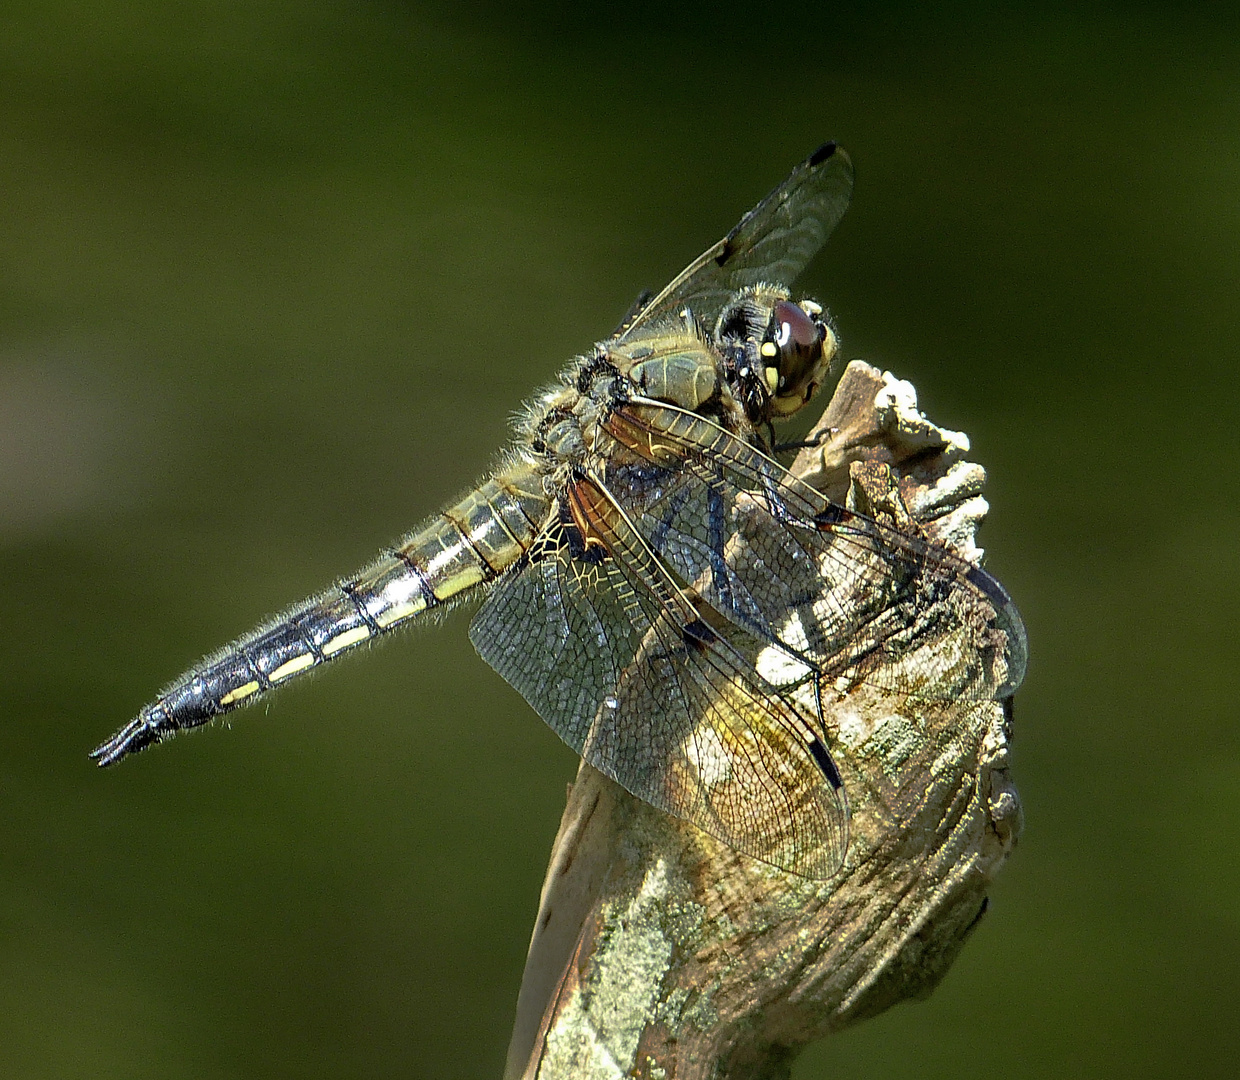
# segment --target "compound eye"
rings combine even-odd
[[[792,351],[811,351],[820,343],[822,335],[819,328],[800,306],[787,301],[781,300],[774,305],[773,315],[777,325],[775,343],[781,352]]]
[[[820,365],[823,343],[826,331],[822,323],[817,321],[801,306],[781,299],[773,305],[768,341],[762,350],[767,366],[768,384],[773,394],[781,396],[799,393]]]
[[[771,416],[787,416],[803,406],[818,388],[835,351],[834,340],[820,316],[821,309],[809,301],[799,304],[782,299],[772,305],[766,338],[760,349],[764,364],[765,383],[770,395],[768,409]]]

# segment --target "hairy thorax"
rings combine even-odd
[[[546,475],[549,485],[557,488],[581,470],[610,473],[648,461],[621,443],[606,430],[606,421],[618,405],[644,399],[664,403],[707,417],[733,434],[750,439],[754,430],[732,392],[716,347],[688,319],[689,325],[655,328],[646,334],[629,339],[599,343],[591,355],[579,358],[564,370],[559,381],[534,400],[518,426],[518,443],[527,443],[534,452],[533,462]]]

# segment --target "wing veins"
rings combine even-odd
[[[809,531],[822,531],[813,518],[837,505],[762,451],[752,446],[709,418],[666,402],[634,396],[629,403],[666,411],[711,428],[716,440],[709,448],[678,434],[674,429],[655,424],[626,409],[625,416],[651,434],[667,439],[697,463],[710,471],[712,460],[722,459],[742,477],[760,485],[767,493],[773,517],[782,516],[772,507],[784,504],[798,512],[791,516],[792,522]],[[967,578],[977,568],[941,545],[901,532],[857,511],[848,511],[849,517],[865,527],[856,529],[845,522],[830,524],[830,535],[855,544],[858,538],[870,538],[870,530],[884,543],[907,554],[911,558],[922,558],[952,569],[962,587],[993,606],[995,598]],[[779,484],[772,486],[772,471],[778,478]]]
[[[826,602],[839,629],[851,627],[849,640],[840,643],[864,646],[858,650],[844,647],[814,663],[818,668],[871,682],[876,666],[866,676],[863,660],[889,641],[898,647],[901,634],[914,641],[923,610],[916,605],[900,617],[896,613],[923,590],[931,600],[944,583],[989,614],[986,623],[1004,634],[1002,678],[992,672],[972,681],[983,699],[1010,696],[1023,676],[1027,649],[1021,617],[1000,585],[983,571],[941,545],[885,525],[861,513],[848,510],[843,521],[821,517],[837,505],[759,450],[709,418],[669,403],[633,395],[619,413],[644,436],[624,440],[640,455],[643,445],[664,444],[697,470],[712,474],[716,481],[747,495],[771,519],[780,536],[808,554],[838,568],[841,582],[852,579],[865,586],[870,597],[887,601],[869,614],[824,591],[818,602]],[[993,644],[976,637],[979,661],[986,667],[993,661],[981,651]],[[865,565],[875,559],[889,571],[876,577]],[[780,648],[795,656],[797,651],[774,633]],[[834,624],[818,619],[814,625],[828,629]],[[851,640],[868,627],[872,629],[858,641]],[[914,685],[908,692],[921,693]]]
[[[646,593],[658,606],[661,617],[649,618],[650,629],[660,634],[659,625],[665,621],[681,628],[701,619],[698,610],[650,546],[621,503],[597,474],[587,474],[590,484],[602,495],[624,524],[628,537],[623,538],[612,528],[609,539],[623,543],[629,549],[636,548],[642,558],[629,561],[618,559],[645,587]],[[762,677],[751,669],[745,658],[726,637],[712,629],[709,640],[700,640],[700,648],[687,647],[690,668],[696,670],[701,657],[708,658],[710,665],[748,697],[755,710],[771,718],[798,746],[820,737],[781,692],[763,679],[761,695],[754,690],[754,683]],[[675,639],[665,635],[662,642],[669,651],[687,649],[681,633]],[[773,698],[778,700],[797,722],[791,722],[767,703]],[[679,610],[662,598],[668,592],[679,600]],[[655,587],[656,579],[664,585],[662,589]],[[597,527],[607,528],[600,522],[591,522]]]
[[[710,324],[729,295],[760,280],[789,286],[820,249],[845,213],[851,197],[853,178],[851,160],[835,143],[826,143],[795,167],[786,179],[743,216],[730,232],[695,259],[647,304],[622,323],[621,333],[625,335],[686,305]]]

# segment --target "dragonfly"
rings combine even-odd
[[[469,634],[477,651],[583,759],[639,798],[763,862],[812,880],[837,874],[848,849],[848,798],[824,722],[824,697],[867,687],[903,700],[984,702],[1010,699],[1024,675],[1028,647],[1019,612],[997,579],[933,541],[833,502],[782,466],[772,424],[803,409],[823,383],[840,348],[832,319],[810,298],[795,299],[790,288],[842,218],[852,197],[853,166],[842,148],[827,142],[798,164],[787,178],[656,295],[643,294],[613,334],[573,361],[524,407],[505,457],[471,492],[411,532],[369,565],[199,662],[91,755],[102,766],[246,705],[285,683],[454,602],[481,597]],[[947,628],[965,645],[947,654],[935,646]]]

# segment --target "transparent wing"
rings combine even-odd
[[[742,852],[808,878],[827,878],[840,867],[847,845],[847,810],[839,778],[829,755],[795,707],[738,661],[738,649],[700,624],[687,623],[645,587],[640,576],[611,554],[574,557],[562,539],[548,534],[524,568],[501,582],[471,624],[470,636],[478,651],[585,760],[646,802],[690,822]]]
[[[862,682],[893,693],[929,701],[990,700],[1011,696],[1023,678],[1027,654],[1024,626],[1010,597],[990,575],[940,546],[835,505],[757,449],[704,418],[661,403],[645,402],[619,408],[607,421],[608,430],[625,445],[650,459],[627,475],[618,466],[608,478],[612,488],[623,491],[639,529],[659,558],[705,602],[757,642],[754,667],[775,686],[820,678],[844,686]]]
[[[732,294],[745,287],[763,282],[790,285],[824,244],[848,208],[853,186],[853,168],[847,154],[833,143],[826,143],[798,165],[785,180],[742,218],[726,236],[708,249],[647,304],[623,320],[617,336],[625,336],[686,306],[709,328]]]

